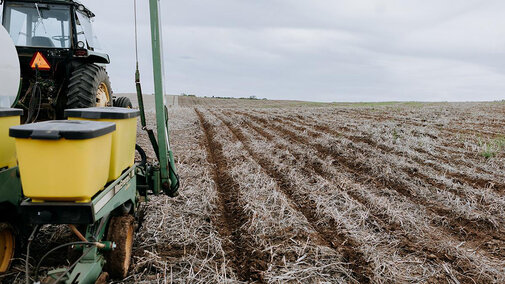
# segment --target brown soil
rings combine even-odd
[[[505,119],[496,113],[504,113],[502,104],[428,104],[413,107],[401,104],[383,107],[342,104],[323,105],[294,102],[210,98],[178,97],[179,106],[169,107],[172,145],[182,183],[179,196],[175,198],[160,196],[150,198],[141,229],[136,232],[131,269],[123,283],[349,283],[505,283],[505,277],[505,204],[505,146],[489,159],[482,157],[480,139],[486,142],[502,136]],[[64,227],[53,226],[45,229],[33,244],[31,264],[51,247],[76,239]],[[24,262],[20,259],[15,261],[9,275],[0,277],[0,283],[23,283]],[[69,264],[58,254],[43,265],[42,272]],[[139,128],[137,143],[145,148],[151,162],[154,155],[144,132]],[[149,127],[154,129],[153,96],[146,96]]]
[[[219,231],[224,238],[229,238],[231,242],[225,243],[225,249],[228,256],[232,260],[235,270],[241,281],[254,281],[263,282],[261,272],[267,269],[265,260],[269,258],[267,254],[259,251],[254,241],[242,228],[248,219],[238,200],[240,192],[239,187],[229,173],[229,169],[228,162],[223,154],[222,145],[214,139],[215,134],[213,126],[207,122],[200,111],[196,110],[206,137],[205,146],[207,149],[209,162],[214,165],[214,178],[220,200],[219,211],[221,212],[216,212],[215,221]]]
[[[286,116],[276,116],[271,119],[279,123],[289,124],[289,126],[299,131],[309,131],[313,137],[320,136],[320,133],[312,131],[312,129],[324,133],[331,134],[337,136],[343,136],[357,143],[362,142],[379,149],[386,153],[401,156],[405,156],[404,153],[395,150],[385,145],[372,141],[369,137],[346,134],[351,130],[344,126],[340,126],[338,131],[333,129],[326,125],[314,123],[308,123],[305,119],[298,117],[297,119]],[[423,166],[431,168],[437,171],[442,172],[446,175],[453,178],[455,182],[459,182],[461,184],[465,184],[482,188],[492,188],[501,194],[505,193],[505,184],[496,182],[495,180],[488,180],[480,178],[469,177],[458,172],[453,172],[445,171],[435,164],[426,162],[416,157],[409,157],[415,162]],[[423,149],[414,148],[414,150],[418,151],[444,163],[448,164],[455,163],[443,157],[433,155],[422,150]],[[428,184],[437,184],[438,182],[424,176],[424,180],[429,180]],[[298,126],[292,123],[302,124],[303,127]],[[474,165],[466,165],[470,166],[474,169]],[[243,113],[239,113],[242,115],[247,115]]]
[[[268,175],[276,181],[279,187],[293,203],[296,207],[307,219],[311,223],[315,229],[325,241],[327,246],[335,249],[344,255],[344,260],[349,263],[350,268],[353,272],[353,278],[357,279],[360,283],[369,283],[372,278],[372,268],[369,263],[364,257],[362,252],[356,250],[357,242],[342,231],[335,230],[338,226],[334,221],[330,221],[330,223],[325,225],[320,225],[319,218],[315,210],[315,205],[311,199],[302,192],[295,191],[291,184],[290,180],[270,162],[268,158],[262,156],[254,152],[247,139],[240,130],[236,129],[227,121],[220,118],[223,123],[227,126],[234,135],[244,146],[251,156],[265,171]]]
[[[471,241],[477,243],[484,243],[489,244],[482,248],[492,254],[504,257],[505,237],[503,237],[503,233],[497,230],[494,225],[484,220],[469,220],[462,216],[458,216],[448,209],[441,205],[417,195],[410,189],[410,185],[404,181],[395,179],[391,180],[377,179],[370,175],[373,171],[370,166],[362,163],[354,159],[349,159],[342,153],[336,152],[331,148],[320,145],[314,145],[315,149],[320,153],[321,157],[330,156],[334,158],[340,165],[345,167],[347,171],[353,173],[357,181],[363,183],[367,183],[371,182],[376,186],[389,188],[393,189],[413,202],[424,206],[429,212],[445,218],[452,230],[448,232],[452,234],[462,241]],[[252,120],[262,123],[264,127],[271,128],[282,136],[291,139],[293,143],[307,145],[311,143],[293,132],[276,124],[270,123],[263,118],[245,113],[240,114],[245,115]],[[418,172],[410,172],[409,176],[421,179],[423,183],[436,186],[440,184]],[[354,148],[353,151],[363,151],[358,148]],[[289,124],[284,122],[285,125]]]

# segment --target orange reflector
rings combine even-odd
[[[47,59],[44,56],[41,52],[36,52],[33,57],[30,63],[30,67],[33,69],[39,68],[37,69],[41,70],[50,70],[51,67],[50,66]]]

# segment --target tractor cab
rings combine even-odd
[[[93,51],[97,48],[99,49],[98,41],[93,32],[91,20],[95,15],[83,5],[73,1],[58,0],[48,1],[19,0],[13,1],[9,0],[5,0],[4,6],[3,19],[2,23],[10,35],[17,47],[69,49],[84,49]]]
[[[3,24],[13,40],[16,46],[21,47],[50,48],[63,48],[67,49],[71,47],[71,10],[69,5],[60,5],[36,3],[14,2],[7,2],[4,11]]]
[[[97,39],[93,32],[92,20],[95,15],[83,5],[73,0],[3,0],[3,10],[2,23],[16,46],[20,62],[22,82],[19,96],[14,107],[25,109],[24,122],[62,118],[64,108],[105,106],[112,105],[112,99],[109,80],[104,68],[101,64],[106,64],[110,62],[108,55],[96,51],[99,47]],[[71,90],[72,78],[84,69],[92,73],[94,77],[86,80],[94,80],[97,76],[103,78],[99,85],[86,89],[84,95],[79,93],[77,89]],[[98,90],[100,84],[104,85]]]

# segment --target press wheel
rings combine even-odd
[[[102,272],[99,277],[95,282],[94,284],[107,284],[109,279],[109,274],[106,272]]]
[[[13,257],[15,252],[15,236],[13,228],[7,223],[0,223],[0,273],[5,273],[9,268]]]
[[[131,215],[126,215],[124,216],[116,216],[111,218],[108,229],[107,240],[112,241],[116,244],[116,248],[107,254],[107,259],[106,269],[112,278],[121,279],[125,278],[127,275],[131,260],[132,251],[134,234],[134,226],[135,218]]]

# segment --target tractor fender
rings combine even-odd
[[[90,50],[86,50],[86,55],[82,56],[74,56],[74,58],[82,62],[90,63],[109,64],[110,60],[109,55],[102,53],[97,52]]]
[[[102,53],[97,52],[89,50],[88,51],[88,61],[94,63],[98,63],[109,64],[110,62],[110,60],[109,55]]]

